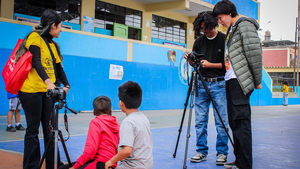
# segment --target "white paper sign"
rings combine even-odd
[[[122,80],[123,76],[123,66],[118,65],[110,64],[109,79]]]

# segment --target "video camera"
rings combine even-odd
[[[203,54],[199,54],[194,51],[193,51],[188,55],[187,59],[191,61],[197,65],[198,67],[200,65],[200,61],[204,59],[205,57],[205,55]]]
[[[63,89],[62,87],[56,87],[53,89],[48,89],[46,95],[48,97],[52,99],[54,100],[52,101],[62,101],[66,99],[66,93]]]

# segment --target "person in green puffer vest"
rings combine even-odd
[[[234,153],[236,158],[235,162],[223,164],[225,168],[240,169],[252,169],[252,142],[251,119],[251,109],[249,100],[250,96],[254,89],[262,89],[262,50],[260,40],[257,31],[259,27],[258,23],[253,19],[239,16],[235,6],[230,0],[222,0],[216,4],[213,10],[213,15],[217,17],[219,23],[228,28],[226,36],[224,58],[226,69],[225,79],[226,83],[226,88],[227,104],[229,124],[233,134],[234,146]]]

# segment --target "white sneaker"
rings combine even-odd
[[[220,154],[217,156],[216,165],[224,165],[225,162],[227,162],[227,156],[223,154]]]
[[[235,162],[230,162],[232,163],[225,163],[224,165],[225,169],[239,169],[235,164]]]
[[[206,160],[206,156],[201,153],[197,153],[195,156],[190,159],[191,162],[198,163],[202,161],[205,161]]]

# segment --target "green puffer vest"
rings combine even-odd
[[[226,37],[226,42],[227,48],[229,55],[229,59],[238,81],[242,89],[244,94],[246,95],[252,91],[257,85],[261,84],[262,80],[262,50],[259,36],[258,35],[257,30],[259,27],[258,23],[252,18],[241,18],[233,25],[231,33],[227,32]]]

